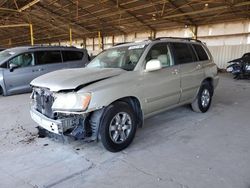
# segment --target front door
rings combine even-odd
[[[167,43],[157,43],[151,48],[147,56],[145,61],[147,62],[152,59],[158,59],[162,65],[162,69],[156,71],[150,72],[145,72],[143,77],[144,87],[144,101],[146,104],[146,111],[145,115],[149,115],[155,112],[165,109],[174,105],[178,103],[180,98],[180,83],[179,66],[174,64],[174,63],[169,47]]]
[[[64,50],[63,52],[62,50],[63,63],[69,68],[78,68],[85,67],[85,64],[88,62],[86,54],[83,53],[85,52],[75,51],[71,51],[67,50],[69,51]]]
[[[10,64],[13,64],[17,67],[13,70],[7,69],[4,70],[4,77],[6,88],[7,91],[11,94],[16,93],[20,93],[30,91],[31,89],[29,84],[36,76],[36,74],[33,69],[34,69],[34,62],[35,62],[33,53],[23,53],[9,60],[8,65],[10,68]]]
[[[42,71],[37,71],[41,74],[38,76],[54,71],[59,70],[63,68],[67,68],[67,65],[62,63],[62,59],[61,52],[58,50],[43,50],[35,52],[36,58],[36,63],[37,70],[41,70]]]

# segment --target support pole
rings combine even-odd
[[[101,40],[102,42],[101,36],[101,32],[99,30],[98,35],[98,41],[99,49],[103,48],[102,47]]]
[[[197,36],[198,26],[194,25],[196,26],[189,27],[189,29],[192,33],[193,36],[192,37],[193,39],[197,39]]]
[[[151,30],[150,33],[150,37],[151,39],[155,39],[156,37],[156,32],[153,30]]]
[[[116,45],[115,44],[115,39],[114,41],[115,38],[113,34],[112,36],[112,46]]]
[[[73,29],[69,28],[69,36],[70,42],[70,46],[72,46],[72,30]]]
[[[86,38],[83,38],[83,46],[86,50],[87,47],[86,42]]]
[[[194,29],[194,38],[197,39],[198,35],[198,26],[195,26]]]
[[[26,23],[22,24],[15,24],[5,25],[1,25],[0,28],[7,28],[20,27],[27,27],[31,25],[29,24]]]
[[[104,38],[105,37],[101,36],[101,49],[104,50]]]
[[[30,36],[31,44],[33,47],[34,43],[33,30],[33,25],[31,24],[29,24],[30,30]]]

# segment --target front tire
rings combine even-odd
[[[108,106],[104,113],[104,115],[102,121],[100,125],[100,131],[101,141],[103,145],[108,151],[113,152],[118,152],[124,149],[130,145],[134,138],[136,131],[136,117],[130,105],[125,102],[118,101]]]
[[[213,92],[213,88],[210,83],[206,82],[202,84],[196,97],[196,98],[191,105],[193,111],[203,113],[207,112],[210,107],[212,100]]]

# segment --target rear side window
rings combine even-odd
[[[172,46],[176,62],[176,64],[183,64],[193,62],[197,60],[195,55],[190,45],[185,43],[172,43]]]
[[[193,46],[197,54],[200,61],[208,60],[209,59],[207,54],[203,47],[201,45],[197,44],[193,44]]]
[[[36,64],[40,65],[43,64],[61,63],[62,62],[61,53],[60,51],[38,51],[40,52],[36,52],[37,59]]]
[[[69,61],[75,61],[82,60],[83,56],[83,52],[75,51],[62,51],[63,59],[64,62]]]

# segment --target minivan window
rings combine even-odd
[[[171,59],[170,53],[167,43],[160,43],[156,44],[151,48],[146,57],[146,62],[150,61],[148,60],[156,59],[160,61],[162,65],[162,67],[168,67],[173,65]]]
[[[75,51],[62,51],[63,59],[64,62],[69,61],[77,61],[82,60],[83,56],[83,52]]]
[[[59,63],[61,63],[62,62],[61,53],[60,51],[39,51],[37,52],[36,53],[37,59],[36,64],[40,65],[43,64]]]
[[[193,44],[193,46],[197,54],[200,61],[208,60],[209,59],[207,54],[202,46],[198,44]]]
[[[177,64],[183,64],[192,62],[196,61],[196,57],[192,49],[191,50],[191,46],[186,43],[172,43],[172,46],[174,54],[176,61]]]
[[[18,66],[19,67],[24,67],[33,66],[34,64],[34,57],[33,53],[24,53],[15,57],[10,60],[9,59],[9,64],[14,64]]]
[[[2,63],[4,64],[0,64],[0,68],[7,68],[8,66],[7,67],[7,62]]]

